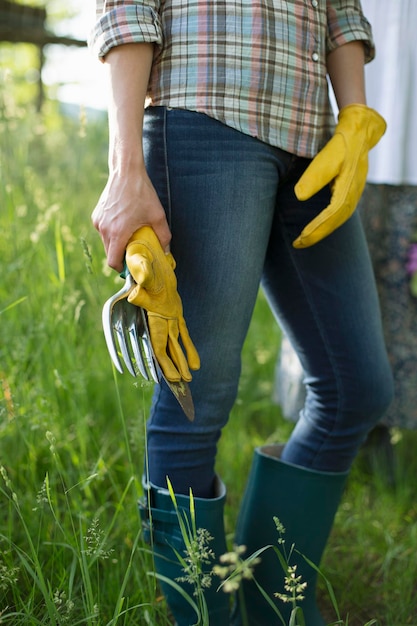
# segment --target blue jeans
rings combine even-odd
[[[145,117],[144,141],[147,169],[166,211],[173,237],[171,248],[177,263],[178,290],[182,298],[186,322],[201,357],[201,369],[193,374],[191,388],[196,412],[195,423],[190,423],[165,385],[156,385],[148,428],[149,478],[153,484],[165,486],[168,474],[177,493],[188,493],[190,486],[196,496],[211,497],[217,444],[235,400],[241,368],[241,352],[261,282],[276,319],[293,343],[306,373],[307,397],[303,414],[284,449],[283,460],[321,471],[344,471],[350,467],[359,447],[392,400],[392,380],[384,344],[377,296],[369,255],[359,219],[356,214],[332,235],[311,248],[296,251],[291,245],[304,226],[329,203],[329,189],[325,188],[308,201],[300,202],[295,197],[294,186],[309,162],[252,138],[200,113],[156,107],[148,110]]]

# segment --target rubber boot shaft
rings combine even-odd
[[[145,539],[153,548],[155,569],[157,573],[177,583],[192,600],[196,601],[193,588],[188,582],[180,582],[176,579],[185,576],[175,552],[185,557],[185,545],[178,521],[178,517],[168,490],[149,484],[144,484],[145,495],[139,502],[139,507]],[[224,529],[223,514],[226,492],[223,483],[217,478],[216,495],[213,499],[194,498],[196,523],[197,528],[206,529],[214,539],[207,544],[216,556],[211,563],[202,567],[204,571],[210,571],[222,553],[227,552]],[[229,626],[229,597],[222,590],[216,591],[221,581],[216,576],[212,576],[211,585],[204,593],[210,619],[210,626]],[[159,584],[176,621],[176,626],[191,626],[197,623],[197,613],[187,600],[170,584],[159,580]],[[190,520],[190,498],[182,494],[175,496],[180,514]]]
[[[278,546],[279,535],[273,517],[277,517],[285,529],[285,548],[288,555],[294,543],[296,551],[291,554],[290,565],[297,565],[296,576],[301,575],[307,587],[303,593],[305,599],[298,604],[303,610],[306,626],[326,626],[316,603],[316,589],[317,573],[298,552],[305,556],[318,566],[330,532],[348,473],[327,473],[314,471],[280,461],[279,456],[283,446],[273,445],[256,449],[252,466],[238,521],[235,544],[247,546],[246,556],[267,545]],[[282,614],[285,624],[289,623],[292,606],[276,598],[275,593],[287,593],[284,588],[284,571],[273,549],[269,549],[261,555],[261,563],[255,567],[254,574],[257,581]],[[265,601],[253,581],[243,581],[244,606],[235,605],[231,625],[240,626],[246,624],[242,616],[246,608],[248,624],[252,626],[282,626],[282,622]]]

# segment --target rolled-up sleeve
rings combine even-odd
[[[149,1],[136,2],[127,0],[123,1],[119,0],[108,1],[104,0],[98,0],[96,5],[97,19],[89,38],[89,46],[93,53],[102,60],[113,47],[129,43],[155,43],[161,45],[162,41],[162,29],[158,12],[159,2]]]
[[[365,61],[368,62],[374,58],[375,52],[371,26],[362,11],[361,5],[359,0],[327,0],[327,22],[328,26],[326,48],[327,46],[327,53],[343,45],[352,41],[363,41],[365,49]]]

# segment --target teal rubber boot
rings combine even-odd
[[[185,545],[174,506],[168,490],[149,484],[144,484],[145,496],[139,500],[139,507],[145,540],[152,545],[156,573],[176,583],[196,603],[193,585],[177,579],[186,576],[174,551],[185,558]],[[207,529],[213,539],[205,545],[214,552],[214,556],[209,563],[203,565],[203,572],[209,572],[222,554],[227,551],[225,537],[223,515],[226,493],[224,485],[217,477],[215,488],[215,495],[213,499],[194,498],[196,529]],[[210,626],[230,626],[230,613],[229,597],[221,590],[217,591],[221,580],[213,574],[210,586],[203,591],[208,610]],[[176,626],[191,626],[199,623],[197,613],[190,603],[171,585],[159,578],[158,582],[176,622]],[[186,516],[190,522],[190,497],[175,494],[175,497],[182,520]]]
[[[297,603],[303,611],[306,626],[326,626],[316,603],[316,589],[317,573],[298,552],[318,566],[329,536],[348,473],[328,473],[315,471],[281,461],[279,457],[283,446],[270,445],[256,449],[238,521],[235,544],[247,546],[246,556],[267,545],[277,546],[279,537],[274,518],[277,517],[286,530],[283,536],[286,553],[290,553],[293,543],[297,551],[292,552],[289,564],[297,566],[296,573],[308,585],[302,593],[305,598]],[[231,625],[238,626],[282,626],[283,622],[264,599],[253,581],[242,580],[243,601],[241,607],[238,601],[234,608]],[[289,624],[292,605],[275,597],[274,593],[289,594],[284,588],[284,571],[274,550],[270,548],[260,555],[261,562],[254,568],[254,577],[281,613],[285,624]]]

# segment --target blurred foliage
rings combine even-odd
[[[107,125],[105,116],[97,119],[81,108],[72,116],[63,115],[60,102],[48,100],[41,115],[34,110],[30,81],[24,82],[32,51],[19,45],[19,68],[1,65],[0,98],[0,224],[2,251],[0,258],[0,606],[0,622],[14,626],[85,624],[93,626],[169,624],[169,617],[160,592],[148,574],[153,565],[146,545],[142,542],[136,504],[141,487],[145,435],[152,390],[150,384],[113,372],[101,329],[101,305],[121,285],[121,279],[107,269],[101,241],[90,222],[90,214],[107,179]],[[355,463],[322,566],[334,587],[342,616],[349,616],[349,626],[359,626],[376,617],[379,626],[417,626],[417,510],[415,490],[417,432],[392,434],[396,460],[394,485],[388,480],[383,455],[363,451]],[[244,349],[239,395],[219,445],[218,470],[227,485],[226,529],[231,544],[238,509],[255,445],[287,440],[292,428],[271,400],[275,365],[281,335],[261,292]],[[327,593],[320,588],[320,601],[329,623],[334,619]]]

